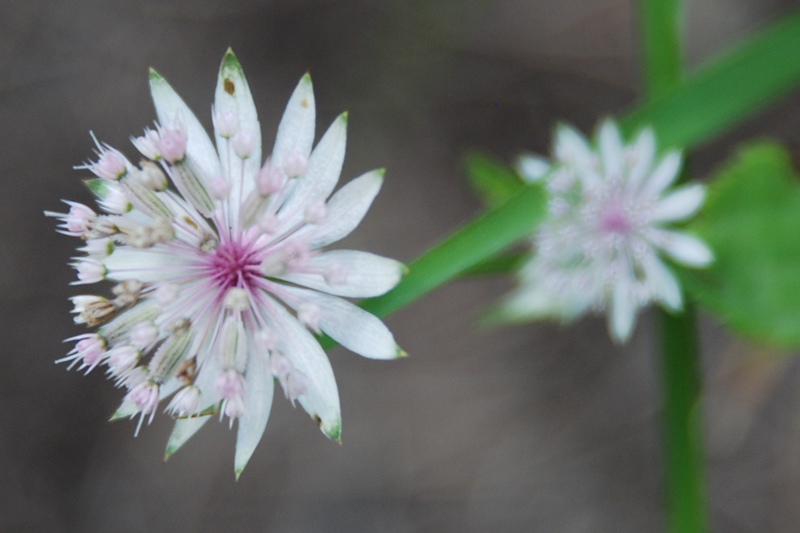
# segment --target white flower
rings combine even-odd
[[[660,257],[663,253],[674,262],[690,267],[705,267],[712,261],[712,253],[704,243],[686,233],[665,229],[669,223],[685,220],[694,215],[703,203],[706,190],[699,184],[684,185],[665,193],[677,178],[681,164],[681,154],[673,151],[657,159],[655,135],[650,128],[642,130],[631,144],[625,146],[616,123],[607,119],[599,128],[595,146],[591,146],[575,129],[563,125],[557,129],[552,166],[533,156],[522,156],[517,168],[527,181],[544,181],[549,194],[548,217],[534,235],[534,253],[520,271],[520,285],[503,304],[502,311],[506,318],[520,320],[553,317],[569,321],[589,311],[607,312],[610,333],[617,342],[630,338],[638,309],[654,300],[672,311],[682,309],[682,294],[676,278]]]
[[[81,283],[92,283],[104,278],[117,283],[112,301],[95,295],[74,297],[76,322],[101,326],[97,333],[76,337],[79,345],[65,358],[90,369],[105,360],[111,376],[130,389],[116,416],[152,417],[160,401],[175,393],[168,410],[179,419],[168,446],[168,455],[176,450],[216,412],[239,421],[235,467],[238,477],[261,437],[270,411],[275,378],[284,386],[288,397],[299,402],[331,439],[339,439],[341,427],[339,397],[330,362],[307,325],[367,358],[390,359],[405,355],[381,320],[342,298],[375,297],[395,287],[406,269],[400,262],[359,251],[341,250],[324,252],[320,249],[348,235],[361,221],[382,185],[383,171],[371,171],[351,181],[334,193],[344,159],[347,115],[338,116],[312,152],[315,124],[315,105],[310,76],[305,75],[294,90],[280,124],[272,153],[262,168],[261,132],[251,94],[236,57],[229,49],[222,61],[213,109],[216,148],[196,117],[162,77],[151,70],[150,85],[160,124],[132,142],[148,160],[135,168],[117,151],[105,145],[99,148],[101,162],[85,166],[101,178],[87,181],[106,214],[99,215],[84,205],[72,203],[68,214],[46,213],[61,219],[61,232],[89,241],[83,249],[91,255],[74,261]],[[162,176],[166,174],[176,190],[167,188]]]

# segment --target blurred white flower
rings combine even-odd
[[[107,364],[111,376],[130,390],[114,418],[137,415],[151,419],[161,400],[175,394],[167,409],[178,418],[166,455],[173,453],[216,412],[239,420],[235,466],[238,477],[266,428],[276,378],[284,387],[288,397],[299,402],[331,439],[339,439],[341,428],[339,396],[329,360],[308,327],[327,334],[352,351],[373,359],[391,359],[405,355],[381,320],[342,298],[372,297],[385,293],[398,283],[406,268],[399,262],[364,252],[344,250],[323,252],[319,249],[348,235],[361,221],[383,183],[383,170],[371,171],[347,183],[331,196],[340,176],[345,150],[347,113],[338,116],[312,152],[315,124],[315,104],[310,75],[305,75],[294,90],[280,124],[271,155],[262,167],[261,132],[250,90],[235,55],[229,49],[221,64],[213,112],[216,148],[194,114],[161,76],[151,70],[150,85],[160,124],[132,142],[148,160],[135,167],[117,150],[98,143],[99,161],[82,166],[98,177],[87,182],[105,215],[71,201],[68,214],[46,213],[61,219],[61,232],[84,239],[86,256],[74,259],[80,284],[108,279],[116,283],[113,300],[95,296],[74,297],[76,322],[101,326],[97,332],[73,338],[79,342],[65,359],[90,370],[102,362]]]
[[[672,310],[682,309],[682,293],[676,278],[661,256],[688,267],[705,267],[713,260],[712,252],[702,241],[685,233],[666,229],[669,223],[685,220],[696,213],[704,201],[705,188],[698,184],[683,185],[672,191],[667,191],[679,175],[681,164],[681,153],[670,152],[658,159],[654,132],[649,128],[641,131],[630,145],[625,145],[617,125],[607,119],[599,128],[594,147],[572,127],[560,126],[557,130],[552,164],[534,156],[521,157],[517,168],[526,181],[543,181],[549,194],[548,217],[535,233],[533,254],[519,272],[520,285],[501,306],[500,313],[504,319],[518,321],[552,317],[568,322],[589,311],[607,312],[609,331],[616,341],[625,341],[631,336],[638,309],[655,301]]]

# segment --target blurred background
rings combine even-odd
[[[146,79],[149,65],[166,77],[208,128],[219,60],[231,45],[244,67],[258,109],[268,152],[289,94],[305,71],[312,73],[318,108],[318,134],[344,109],[351,111],[343,181],[376,167],[388,168],[385,185],[363,225],[341,246],[371,251],[409,262],[483,208],[465,184],[462,158],[477,149],[509,163],[522,150],[548,152],[553,123],[565,119],[587,132],[602,115],[619,114],[636,103],[640,90],[635,2],[616,0],[129,0],[1,0],[0,5],[0,347],[0,531],[472,531],[635,532],[663,530],[658,362],[655,356],[655,320],[645,313],[629,345],[613,347],[602,319],[587,319],[568,327],[546,324],[487,331],[474,326],[477,314],[511,287],[509,279],[462,280],[444,287],[386,319],[409,359],[391,362],[368,361],[339,348],[329,354],[339,383],[344,423],[342,445],[326,440],[304,411],[277,397],[264,438],[238,483],[233,474],[234,433],[224,424],[210,423],[166,464],[162,457],[172,421],[160,415],[134,439],[135,421],[107,422],[123,395],[98,369],[87,377],[52,362],[70,349],[61,340],[85,332],[70,317],[73,271],[66,265],[78,241],[57,234],[42,210],[64,210],[60,198],[90,202],[75,166],[93,156],[89,132],[135,158],[129,138],[155,119]],[[800,515],[800,373],[797,360],[730,338],[713,318],[702,316],[706,392],[703,399],[711,513],[715,532],[797,531]],[[686,39],[691,66],[800,6],[789,0],[687,0]],[[698,151],[692,173],[700,180],[749,137],[773,137],[800,151],[800,92]]]

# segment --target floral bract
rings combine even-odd
[[[315,106],[310,75],[304,75],[292,95],[278,129],[273,151],[262,166],[261,133],[252,97],[238,61],[230,49],[222,60],[212,115],[216,138],[213,143],[194,114],[161,76],[151,70],[150,84],[159,124],[132,141],[146,159],[135,166],[119,151],[98,143],[98,160],[83,166],[98,177],[86,182],[99,201],[99,212],[73,201],[67,214],[46,213],[61,219],[60,232],[83,239],[82,255],[73,261],[81,285],[110,279],[114,284],[111,298],[89,295],[73,297],[75,321],[100,329],[68,340],[78,341],[65,360],[88,371],[104,363],[110,376],[129,390],[114,418],[139,415],[139,421],[152,418],[161,401],[171,397],[166,409],[178,419],[167,449],[168,457],[216,413],[239,421],[234,469],[239,476],[266,428],[276,379],[292,402],[298,401],[331,439],[340,439],[341,423],[338,392],[329,360],[311,332],[325,333],[349,349],[368,358],[391,359],[405,355],[381,320],[343,299],[378,296],[395,287],[406,269],[400,262],[359,251],[320,249],[348,235],[360,222],[382,185],[383,171],[373,170],[349,182],[331,196],[340,176],[345,150],[347,113],[338,116],[312,152],[315,124]]]
[[[601,124],[594,147],[572,128],[563,125],[557,129],[552,163],[531,155],[520,158],[519,171],[527,181],[543,181],[550,196],[547,218],[534,236],[534,253],[519,272],[520,285],[501,306],[501,317],[514,321],[553,317],[567,322],[589,311],[607,312],[610,333],[618,342],[630,338],[638,309],[654,300],[672,310],[682,309],[682,294],[676,278],[660,256],[665,255],[674,262],[691,267],[704,267],[712,261],[712,253],[703,242],[685,233],[664,228],[670,223],[684,220],[694,215],[703,203],[706,190],[699,184],[684,185],[667,193],[677,178],[681,167],[681,154],[673,151],[657,159],[655,135],[650,128],[642,130],[630,145],[625,145],[616,124],[609,119]]]

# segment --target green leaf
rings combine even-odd
[[[530,235],[541,222],[546,214],[546,193],[538,184],[523,187],[506,203],[473,220],[409,265],[410,272],[393,290],[380,297],[363,300],[358,305],[376,316],[382,317],[412,302],[448,281],[453,279],[522,238]],[[321,343],[324,349],[329,349],[337,344],[329,338],[323,336]]]
[[[788,151],[775,144],[762,143],[744,148],[735,160],[720,172],[710,188],[709,195],[701,216],[688,227],[703,239],[715,252],[715,261],[709,269],[681,272],[685,287],[702,304],[738,333],[766,343],[784,346],[800,346],[800,200],[800,186]]]
[[[683,0],[644,0],[638,3],[640,9],[645,82],[648,94],[650,98],[656,97],[677,86],[682,78],[682,59],[681,26],[683,10]]]
[[[503,203],[509,199],[524,186],[523,182],[511,169],[484,155],[476,153],[471,153],[465,159],[468,181],[481,199],[490,206],[495,207]]]
[[[698,71],[687,77],[681,85],[646,103],[628,115],[622,122],[623,128],[628,135],[649,124],[655,127],[661,148],[677,147],[691,148],[711,138],[785,94],[800,81],[800,39],[800,13],[788,17],[760,32],[742,44],[710,61]]]
[[[513,252],[491,257],[474,265],[461,273],[461,277],[474,277],[499,274],[504,275],[517,270],[529,255],[521,252]]]

